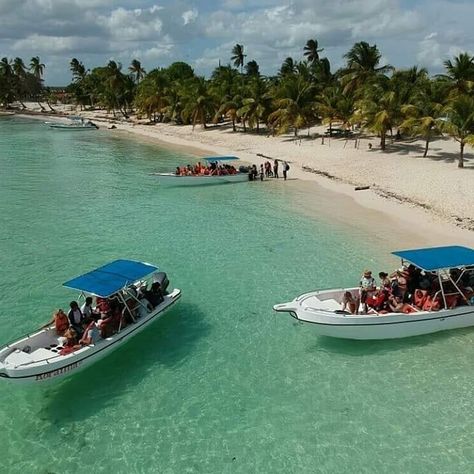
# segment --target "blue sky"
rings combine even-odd
[[[0,0],[0,57],[22,57],[28,64],[31,57],[38,55],[46,66],[45,79],[48,85],[62,85],[70,82],[69,62],[74,56],[90,68],[106,64],[111,59],[121,62],[125,70],[134,58],[139,59],[147,70],[179,60],[189,62],[198,74],[208,75],[220,63],[227,64],[230,60],[232,46],[237,43],[243,44],[247,55],[246,60],[256,59],[263,74],[273,75],[287,56],[301,60],[305,42],[311,38],[317,39],[335,70],[343,64],[343,54],[356,42],[362,40],[378,44],[385,62],[400,68],[418,64],[428,68],[433,73],[440,72],[444,60],[465,51],[472,53],[474,49],[474,30],[470,24],[474,15],[474,1],[428,0],[218,0],[165,0],[160,2],[147,0]]]

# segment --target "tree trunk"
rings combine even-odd
[[[236,132],[236,128],[235,119],[232,119],[232,124],[233,132]]]
[[[259,133],[259,129],[260,131],[259,126],[259,121],[257,118],[256,129],[258,135]]]
[[[294,129],[294,136],[297,137],[298,135],[298,129],[296,126]]]
[[[381,133],[381,139],[380,146],[382,151],[385,151],[386,147],[386,131],[385,131]]]
[[[428,152],[429,145],[430,139],[430,134],[427,134],[425,142],[425,148],[424,152],[423,157],[426,157]]]
[[[244,134],[247,130],[246,127],[246,122],[244,118],[242,121],[242,122],[244,130]]]
[[[463,168],[464,166],[464,148],[465,144],[464,141],[461,141],[460,144],[460,154],[458,164],[458,168]]]

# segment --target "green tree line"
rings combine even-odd
[[[87,69],[82,62],[75,58],[69,63],[73,81],[67,87],[67,91],[76,104],[84,108],[104,108],[127,117],[132,111],[153,121],[206,126],[227,120],[231,123],[234,131],[259,133],[263,125],[270,134],[292,133],[297,137],[301,130],[319,124],[327,124],[330,131],[335,126],[349,130],[356,127],[375,134],[380,138],[380,148],[385,151],[388,138],[398,131],[408,136],[419,137],[425,141],[424,156],[428,155],[431,141],[434,137],[447,134],[459,142],[458,167],[464,167],[464,150],[466,144],[474,145],[474,58],[465,52],[445,62],[445,74],[430,76],[426,69],[416,67],[397,70],[393,66],[381,63],[382,56],[376,45],[358,41],[344,56],[345,65],[333,72],[329,59],[320,55],[324,51],[315,39],[310,39],[304,46],[301,59],[286,58],[275,76],[264,76],[255,60],[246,61],[244,45],[237,44],[232,48],[229,64],[217,67],[208,78],[196,75],[191,66],[183,62],[176,62],[165,68],[155,68],[147,73],[135,58],[125,72],[117,61],[109,61],[106,66]],[[51,92],[43,87],[42,77],[44,66],[36,56],[27,69],[19,57],[11,61],[4,57],[0,63],[0,103],[7,105],[15,101],[34,100],[46,100]]]

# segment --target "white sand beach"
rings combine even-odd
[[[229,125],[211,126],[205,129],[200,126],[179,126],[161,123],[150,125],[133,120],[116,120],[104,111],[82,112],[69,108],[57,109],[67,113],[90,118],[101,127],[108,128],[113,124],[116,128],[111,133],[128,133],[177,147],[185,147],[197,156],[212,154],[239,156],[242,160],[259,165],[267,160],[259,155],[287,161],[290,165],[289,181],[273,180],[275,185],[285,185],[299,189],[303,197],[298,204],[304,212],[324,213],[349,222],[354,210],[351,206],[363,206],[372,216],[366,220],[383,229],[388,236],[392,229],[397,229],[397,236],[404,232],[411,234],[409,241],[414,245],[458,243],[474,246],[474,187],[472,183],[474,168],[474,152],[467,148],[465,169],[458,169],[457,163],[459,145],[452,139],[440,138],[432,141],[427,158],[423,158],[424,141],[410,139],[390,142],[385,153],[379,150],[377,137],[361,138],[356,149],[354,140],[339,138],[312,138],[316,133],[323,134],[327,127],[315,127],[302,131],[297,139],[290,135],[271,137],[264,134],[233,132]],[[331,193],[332,199],[323,206],[315,196],[318,192],[314,183]],[[356,186],[370,189],[355,191]],[[28,104],[32,111],[36,104]]]

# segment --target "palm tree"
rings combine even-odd
[[[335,77],[333,73],[332,75],[330,61],[326,58],[322,58],[312,65],[313,74],[316,81],[321,87],[327,87],[333,84]]]
[[[0,62],[0,73],[4,76],[8,78],[12,76],[14,72],[13,67],[11,62],[7,57],[3,57]]]
[[[79,61],[75,58],[73,58],[70,63],[70,69],[72,73],[73,77],[73,80],[77,82],[83,80],[87,73],[86,69],[82,62]]]
[[[286,132],[290,128],[294,128],[294,135],[298,137],[298,129],[308,126],[315,120],[314,107],[314,85],[306,81],[303,77],[294,75],[288,75],[281,83],[276,91],[275,110],[268,117],[268,122],[270,126],[280,134]]]
[[[202,127],[206,129],[207,125],[208,117],[215,115],[215,100],[209,93],[207,83],[203,77],[195,78],[185,85],[183,93],[183,98],[184,106],[181,115],[182,118],[185,123],[191,123],[194,127],[197,123],[201,123]]]
[[[39,81],[40,85],[42,84],[42,78],[45,66],[45,65],[41,63],[39,56],[36,56],[31,58],[29,68],[35,78]],[[41,111],[45,111],[45,109],[41,103],[40,102],[40,97],[41,90],[37,98],[37,102],[41,109]]]
[[[19,77],[24,77],[26,73],[26,67],[23,61],[20,57],[16,57],[13,62],[13,72]]]
[[[318,96],[315,106],[318,114],[324,123],[329,125],[329,134],[332,135],[332,126],[334,122],[339,122],[344,127],[350,127],[355,111],[354,98],[349,94],[344,94],[339,84],[334,86],[328,87]]]
[[[232,98],[222,103],[214,116],[213,123],[217,124],[219,120],[223,115],[230,119],[232,123],[233,132],[236,132],[236,122],[238,118],[238,111],[243,105],[241,96],[237,95]]]
[[[458,163],[459,168],[464,168],[464,149],[466,144],[474,145],[474,98],[467,95],[458,95],[448,106],[445,110],[446,114],[446,117],[443,128],[450,136],[460,143],[460,153]]]
[[[24,110],[26,107],[21,99],[26,95],[26,67],[21,57],[16,57],[13,62],[13,66],[12,67],[15,77],[16,86],[17,98],[21,105]]]
[[[242,82],[239,78],[239,72],[230,65],[226,66],[219,66],[212,72],[210,88],[215,95],[220,98],[221,102],[225,102],[236,95],[241,93]]]
[[[152,70],[141,82],[138,86],[135,98],[135,104],[139,111],[146,114],[147,118],[155,120],[156,122],[156,114],[160,114],[160,121],[162,121],[164,117],[164,109],[168,106],[168,102],[166,98],[167,93],[170,86],[170,81],[166,74],[163,70]]]
[[[400,112],[400,107],[397,92],[394,88],[394,82],[385,76],[380,76],[374,81],[368,84],[363,90],[363,98],[356,103],[357,112],[354,115],[354,121],[360,121],[370,130],[377,133],[381,137],[380,146],[382,150],[386,150],[386,142],[387,132],[392,131]]]
[[[41,80],[42,78],[45,67],[45,65],[40,62],[40,58],[38,56],[31,58],[30,65],[30,69],[34,76],[39,79]]]
[[[318,41],[313,39],[309,39],[311,40],[308,40],[304,48],[304,55],[311,64],[315,64],[319,59],[319,53],[323,51],[324,50],[323,48],[319,49],[318,48]]]
[[[247,76],[258,76],[260,75],[258,63],[254,60],[252,60],[247,63],[245,67]]]
[[[135,79],[137,84],[139,84],[141,80],[142,80],[146,73],[145,69],[142,66],[139,60],[135,59],[133,59],[130,66],[129,67],[129,71],[133,74],[135,75]]]
[[[268,93],[268,86],[266,80],[260,77],[254,77],[248,86],[245,97],[242,101],[242,106],[238,111],[238,115],[242,118],[243,122],[248,124],[251,128],[256,128],[257,133],[259,133],[259,129],[260,121],[264,121],[267,117],[271,104],[271,99]]]
[[[448,74],[442,75],[440,77],[449,81],[452,83],[455,93],[464,94],[472,91],[474,84],[474,57],[469,55],[468,53],[461,53],[460,55],[454,58],[454,62],[450,60],[444,61],[444,65]]]
[[[412,104],[407,104],[401,107],[401,111],[405,118],[398,128],[412,135],[419,135],[423,137],[425,141],[425,147],[423,157],[427,156],[430,141],[435,134],[441,133],[443,126],[444,105],[446,100],[446,96],[440,81],[430,81],[422,88],[420,88],[412,100]]]
[[[293,74],[296,73],[297,68],[296,70],[297,65],[295,62],[292,57],[287,57],[283,62],[280,68],[279,75],[280,76],[282,77],[289,74]]]
[[[107,106],[113,110],[114,114],[117,108],[125,118],[128,118],[127,110],[129,106],[133,101],[133,90],[134,84],[132,79],[121,72],[122,64],[111,59],[105,69],[106,78],[107,77],[104,91],[103,92],[103,99]]]
[[[242,70],[244,63],[246,55],[244,53],[244,46],[240,44],[237,44],[233,47],[232,52],[231,61],[233,61],[234,66],[238,68],[240,67],[241,72],[242,74]]]
[[[367,43],[362,41],[354,44],[350,51],[343,56],[347,59],[347,66],[342,72],[341,81],[345,87],[345,91],[354,91],[371,81],[379,75],[382,75],[394,69],[389,65],[379,66],[381,54],[376,45],[371,46]]]
[[[13,67],[11,61],[7,57],[3,57],[0,62],[0,72],[1,86],[0,97],[2,105],[7,105],[15,100],[15,91],[14,76]]]

